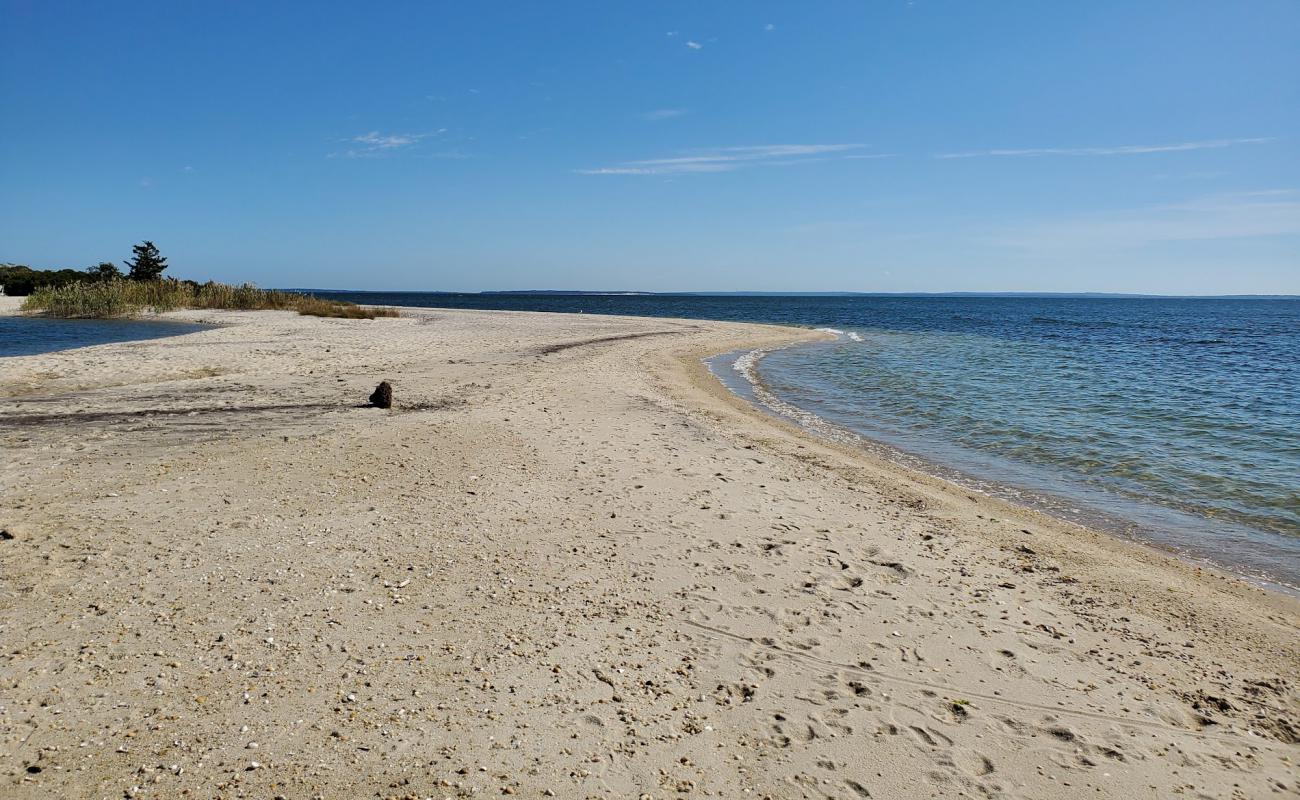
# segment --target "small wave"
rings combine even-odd
[[[816,331],[832,334],[840,339],[846,338],[856,342],[863,342],[862,336],[854,331],[846,332],[839,329],[827,327],[815,328]]]
[[[757,379],[753,371],[758,359],[764,355],[766,351],[758,350],[754,350],[737,357],[732,365],[733,370],[739,373],[751,384],[757,384]]]
[[[767,388],[757,375],[756,367],[758,363],[770,351],[760,349],[747,352],[736,358],[732,365],[732,369],[741,374],[749,386],[754,398],[759,404],[779,416],[784,417],[809,430],[833,441],[849,444],[863,445],[864,441],[860,436],[831,424],[819,416],[780,399]],[[837,335],[843,332],[836,331]]]

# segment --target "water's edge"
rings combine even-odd
[[[1126,516],[1099,509],[1073,500],[981,477],[838,425],[781,398],[763,380],[757,368],[764,357],[775,350],[818,345],[802,343],[778,348],[737,350],[705,358],[702,362],[724,387],[762,412],[792,424],[810,434],[826,440],[862,450],[879,459],[944,481],[971,492],[996,498],[1049,515],[1055,519],[1151,547],[1195,566],[1206,566],[1231,574],[1259,587],[1300,597],[1300,584],[1281,574],[1268,559],[1250,559],[1248,553],[1231,553],[1232,559],[1172,534],[1180,512],[1163,509],[1158,512],[1168,518],[1165,525],[1144,524]],[[823,329],[842,336],[840,331]]]

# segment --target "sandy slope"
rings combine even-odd
[[[640,797],[1263,797],[1300,795],[1300,635],[1297,604],[1100,535],[1068,527],[806,437],[758,414],[721,391],[697,362],[701,354],[814,334],[721,323],[507,313],[423,311],[403,320],[329,321],[277,313],[176,315],[224,321],[228,327],[178,338],[0,361],[0,520],[15,538],[0,541],[0,795],[7,797]],[[394,381],[399,408],[387,412],[358,406],[381,377]]]

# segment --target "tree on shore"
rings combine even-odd
[[[128,278],[137,281],[156,280],[162,277],[162,273],[167,267],[166,258],[161,255],[157,247],[150,241],[145,241],[141,244],[133,246],[133,258],[125,264],[129,269]]]
[[[90,279],[94,281],[107,281],[122,278],[123,274],[119,268],[114,264],[110,262],[102,262],[95,266],[88,268],[86,272]]]

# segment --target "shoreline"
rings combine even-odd
[[[1300,589],[1260,576],[1234,570],[1231,564],[1216,563],[1210,557],[1184,553],[1155,541],[1092,522],[1071,520],[1027,502],[1004,497],[979,487],[963,484],[958,478],[984,480],[854,431],[843,430],[841,435],[856,441],[845,441],[809,428],[791,419],[791,415],[759,398],[750,399],[740,396],[741,401],[753,406],[767,418],[781,421],[802,434],[867,454],[872,460],[948,484],[954,492],[972,492],[1007,504],[1014,508],[1041,514],[1059,524],[1115,538],[1123,542],[1143,548],[1196,569],[1210,569],[1229,579],[1242,581],[1252,587],[1300,600]],[[736,393],[712,368],[711,362],[733,354],[765,355],[772,350],[843,335],[842,331],[825,328],[810,328],[762,323],[724,323],[779,328],[810,334],[779,343],[773,348],[755,349],[748,347],[703,355],[701,361],[709,365],[709,374],[735,397]],[[151,313],[137,317],[109,321],[139,321],[166,324],[187,324],[187,320],[170,320],[168,314],[198,314],[212,311],[194,309],[175,312]],[[18,308],[23,298],[0,297],[0,316],[22,315]],[[774,401],[839,432],[840,427],[812,413],[772,397]],[[404,313],[423,312],[461,312],[465,309],[412,306],[395,308]],[[557,314],[562,312],[535,311],[483,310],[469,313]],[[652,317],[620,317],[616,315],[602,315],[617,319],[663,319],[676,322],[692,322],[690,318]],[[746,381],[770,392],[754,374],[744,376]],[[1116,517],[1116,522],[1128,522],[1122,517]]]
[[[1060,518],[1040,509],[957,483],[943,476],[897,461],[854,443],[821,436],[738,395],[718,379],[707,363],[710,358],[735,351],[714,352],[698,351],[682,357],[684,363],[696,358],[707,380],[692,369],[692,380],[702,384],[715,399],[740,408],[750,417],[756,416],[768,425],[772,425],[805,442],[815,442],[848,459],[860,459],[874,471],[899,479],[910,486],[927,487],[955,499],[999,509],[1007,517],[1023,516],[1038,525],[1048,526],[1067,536],[1080,535],[1103,545],[1113,544],[1115,552],[1151,563],[1160,563],[1174,568],[1174,572],[1195,574],[1198,579],[1207,572],[1218,580],[1238,584],[1240,589],[1277,599],[1279,608],[1300,613],[1300,598],[1283,587],[1262,584],[1215,564],[1200,563],[1141,539],[1127,537],[1111,531]],[[886,448],[893,447],[861,436],[864,441]]]
[[[910,796],[915,793],[1129,797],[1193,787],[1210,795],[1297,793],[1300,602],[1104,533],[1083,529],[812,436],[733,395],[702,363],[706,355],[819,336],[812,330],[696,320],[417,309],[400,320],[336,321],[272,312],[169,312],[167,318],[226,323],[198,334],[7,359],[0,398],[0,443],[17,456],[0,471],[0,500],[15,538],[0,543],[0,568],[12,589],[0,596],[0,676],[9,688],[0,711],[0,775],[14,795],[156,793],[355,796],[596,795]],[[380,377],[395,379],[393,412],[357,407]]]
[[[843,422],[836,422],[777,398],[751,368],[744,372],[745,383],[756,386],[763,397],[751,397],[752,387],[741,388],[729,381],[729,372],[723,368],[718,377],[733,390],[780,418],[794,419],[813,434],[834,440],[851,439],[853,444],[872,451],[879,458],[934,476],[963,488],[1046,513],[1057,519],[1144,545],[1191,564],[1214,569],[1269,590],[1300,598],[1300,579],[1288,565],[1294,561],[1292,553],[1271,541],[1272,533],[1251,528],[1247,523],[1216,520],[1212,523],[1195,512],[1118,495],[1107,495],[1105,489],[1091,488],[1076,496],[1077,485],[1047,485],[1060,479],[1034,472],[1035,466],[1018,477],[982,477],[979,469],[961,463],[964,456],[960,451],[934,452],[935,442],[929,442],[930,452],[885,438],[870,430],[859,430]],[[860,342],[858,333],[808,325],[791,326]],[[0,317],[15,314],[22,298],[0,297]],[[119,322],[166,323],[167,319],[152,313]],[[733,353],[757,360],[770,354],[771,349]],[[407,312],[429,311],[433,307],[409,306]],[[473,310],[450,305],[444,311]],[[520,311],[516,313],[563,313],[552,311]],[[1016,464],[1003,464],[1003,468],[1017,469]],[[1221,559],[1219,552],[1235,554]],[[1263,535],[1261,542],[1251,539]]]
[[[1267,572],[1269,568],[1225,556],[1218,560],[1208,545],[1198,550],[1193,544],[1182,549],[1161,540],[1160,528],[1148,518],[1153,514],[1166,516],[1164,530],[1177,527],[1178,516],[1191,514],[1158,506],[1145,509],[1137,499],[1113,498],[1130,506],[1129,510],[1148,517],[1146,523],[1122,512],[1104,510],[1089,499],[1067,501],[1085,506],[1084,512],[1074,508],[1072,516],[1065,513],[1066,495],[977,475],[930,456],[913,452],[903,447],[825,419],[775,395],[757,373],[757,364],[773,350],[741,350],[715,355],[706,359],[710,372],[732,392],[770,416],[783,421],[812,436],[870,453],[873,458],[951,484],[955,490],[972,492],[1046,515],[1060,523],[1111,536],[1150,549],[1194,567],[1207,568],[1254,586],[1300,599],[1300,587]],[[752,360],[745,368],[735,366],[745,357]],[[743,385],[753,397],[738,389],[729,380]],[[739,379],[722,373],[729,369],[739,372]]]

